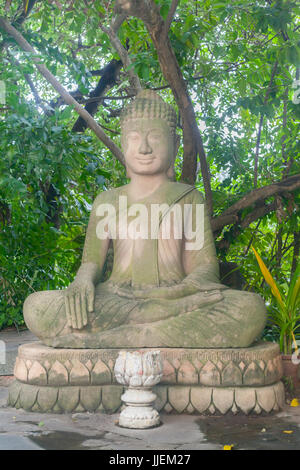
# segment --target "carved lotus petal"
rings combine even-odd
[[[219,385],[221,382],[220,374],[216,366],[210,361],[208,361],[200,371],[199,380],[201,384],[211,386],[215,385]]]
[[[87,386],[85,387],[81,387],[80,392],[80,397],[81,403],[83,406],[85,410],[92,412],[96,410],[99,406],[101,402],[101,397],[102,393],[101,387],[93,387]]]
[[[144,375],[148,375],[148,374],[150,370],[150,375],[161,375],[163,370],[163,365],[161,357],[160,351],[152,351],[143,355],[143,364],[147,363],[147,369],[145,369],[144,374]]]
[[[118,358],[116,360],[114,370],[115,375],[119,375],[120,376],[124,375],[125,371],[126,355],[127,354],[126,351],[120,351]]]
[[[91,382],[93,385],[110,384],[111,382],[111,373],[108,367],[100,360],[98,360],[91,373]],[[123,373],[124,369],[122,369],[122,372],[118,372],[118,375],[121,377]],[[124,382],[119,382],[122,383]]]
[[[79,403],[79,388],[77,387],[62,387],[59,389],[58,396],[58,405],[60,405],[62,409],[68,412],[71,412],[76,409],[76,408]]]
[[[153,376],[155,373],[156,375],[156,365],[154,360],[153,362],[151,355],[148,354],[150,353],[145,353],[147,354],[142,355],[142,374],[144,377]]]
[[[140,375],[134,375],[130,377],[129,382],[129,386],[134,387],[138,387],[142,386],[143,382],[142,381],[142,376]]]
[[[68,372],[66,368],[60,362],[56,360],[50,370],[49,373],[48,377],[48,381],[49,385],[67,385],[68,383]]]
[[[198,376],[197,372],[195,368],[191,362],[187,360],[183,361],[178,371],[178,383],[193,384],[197,384],[198,382]]]
[[[244,385],[263,385],[264,383],[264,374],[260,367],[254,362],[251,362],[244,373],[243,382]]]
[[[15,407],[16,404],[18,400],[21,388],[21,384],[16,380],[15,380],[9,389],[9,397],[8,402],[9,406]]]
[[[272,410],[275,404],[275,394],[272,386],[268,387],[264,387],[261,389],[257,388],[256,390],[258,403],[263,410],[268,413]]]
[[[126,374],[130,377],[141,376],[143,373],[142,357],[140,353],[127,353],[126,363],[125,364],[126,370]]]
[[[239,408],[246,414],[247,414],[255,407],[256,399],[255,389],[249,388],[237,388],[235,392],[235,400],[238,407]]]
[[[57,388],[53,387],[40,387],[38,395],[38,403],[40,407],[43,412],[48,412],[52,410],[56,403],[57,402],[58,392]]]
[[[119,387],[115,385],[111,385],[102,388],[102,405],[105,411],[109,413],[113,413],[117,411],[120,407],[122,391],[122,387]]]
[[[125,375],[117,374],[116,372],[115,377],[118,383],[122,384],[123,385],[127,385],[128,382],[127,381]]]
[[[177,387],[175,386],[169,388],[168,395],[169,401],[171,405],[178,413],[182,413],[187,407],[189,403],[189,395],[190,387],[186,386]]]
[[[271,384],[275,382],[280,379],[280,375],[279,377],[278,374],[277,363],[273,360],[269,360],[266,367],[265,374],[266,382],[267,384]]]
[[[17,357],[16,360],[14,371],[14,374],[17,379],[22,382],[27,382],[28,372],[27,368],[24,361],[21,359]]]
[[[151,376],[145,377],[147,378],[143,377],[144,380],[143,381],[143,386],[147,387],[151,387],[157,383],[157,376],[153,375],[149,375]]]
[[[28,410],[30,410],[33,406],[36,400],[38,389],[37,387],[32,387],[28,385],[24,385],[21,389],[19,398],[20,400],[20,405],[23,409]]]
[[[159,382],[162,376],[162,363],[159,351],[151,351],[144,353],[136,351],[137,352],[127,352],[121,351],[116,361],[114,370],[116,379],[119,383],[133,387],[139,387],[143,386],[150,387]]]
[[[31,384],[46,385],[47,383],[47,376],[46,371],[42,365],[37,361],[34,361],[34,362],[28,373],[28,382],[33,383]]]
[[[165,386],[154,387],[154,391],[156,395],[156,398],[154,406],[159,412],[162,408],[163,409],[167,402],[167,387]]]
[[[128,374],[124,373],[124,380],[126,385],[129,385],[130,379],[131,378]]]
[[[85,385],[89,383],[89,372],[87,368],[78,360],[74,360],[73,366],[70,372],[70,383],[72,384],[81,385],[79,384]]]
[[[225,367],[223,370],[222,375],[222,385],[226,386],[241,385],[242,383],[242,374],[238,366],[232,362],[229,362]]]
[[[167,360],[165,360],[163,364],[163,380],[162,378],[163,383],[176,383],[176,375],[175,370],[171,363]]]
[[[224,414],[233,406],[234,391],[233,389],[215,388],[213,391],[213,402],[216,408],[223,414]]]
[[[201,413],[207,410],[211,403],[212,392],[212,388],[201,387],[201,388],[196,387],[192,387],[191,390],[191,402],[195,409],[200,413]]]

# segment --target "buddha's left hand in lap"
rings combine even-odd
[[[121,287],[115,287],[115,292],[120,296],[129,298],[134,299],[149,299],[147,298],[156,299],[177,299],[195,294],[200,292],[207,293],[213,291],[214,293],[219,292],[224,289],[225,286],[214,283],[204,283],[203,287],[208,286],[208,288],[199,288],[199,284],[198,286],[197,283],[187,282],[184,281],[178,284],[170,286],[150,287],[146,287],[143,289],[136,289],[128,290]]]
[[[175,299],[195,294],[200,291],[195,285],[189,284],[181,283],[173,286],[164,286],[151,288],[137,289],[127,290],[120,287],[116,289],[116,293],[123,297],[135,299],[146,299],[150,298],[155,299]]]

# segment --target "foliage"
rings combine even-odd
[[[272,306],[271,319],[272,324],[278,329],[279,337],[279,342],[281,350],[284,354],[292,354],[293,350],[293,346],[296,347],[295,340],[299,338],[300,320],[300,264],[297,268],[290,281],[289,285],[285,284],[281,286],[278,286],[261,258],[255,249],[252,247],[261,271],[267,284],[271,287],[271,291],[275,301],[275,305]]]
[[[169,31],[169,37],[192,101],[203,140],[210,172],[215,216],[221,215],[224,211],[251,191],[300,172],[299,148],[297,138],[300,111],[296,96],[295,80],[299,78],[299,43],[296,2],[291,0],[265,1],[236,0],[232,2],[221,0],[188,1],[182,0],[178,6]],[[22,302],[31,291],[64,288],[74,276],[79,265],[90,206],[97,192],[126,183],[125,169],[89,129],[83,134],[72,133],[71,129],[78,116],[70,106],[54,106],[58,96],[50,84],[39,74],[33,64],[32,54],[22,51],[10,37],[0,31],[0,80],[6,84],[6,100],[0,103],[0,273],[0,327],[22,322]],[[95,0],[35,1],[12,0],[0,4],[0,15],[14,24],[37,52],[42,61],[68,91],[80,90],[85,100],[100,78],[93,73],[119,57],[101,25],[108,26],[115,16],[113,8],[115,2]],[[270,305],[272,296],[265,284],[261,282],[261,274],[250,246],[255,245],[276,282],[281,286],[290,278],[299,260],[299,190],[268,198],[262,204],[276,203],[276,208],[246,226],[240,224],[254,208],[243,209],[238,223],[225,226],[215,235],[220,259],[237,263],[245,279],[245,288],[262,293]],[[162,97],[176,107],[175,100],[161,72],[157,53],[142,20],[129,17],[118,30],[118,36],[132,63],[131,68],[138,76],[143,87],[159,89]],[[117,85],[106,92],[107,99],[101,103],[94,117],[115,143],[119,145],[119,113],[132,94],[127,71],[122,69]],[[176,162],[176,173],[179,180],[184,150],[181,144]],[[159,0],[161,15],[167,17],[171,1]],[[16,23],[26,5],[29,13],[23,22]],[[269,339],[276,339],[276,331],[268,327],[266,333]],[[200,170],[195,186],[204,191]]]

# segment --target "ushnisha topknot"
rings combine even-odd
[[[145,89],[138,93],[136,97],[123,111],[121,115],[120,122],[122,128],[124,124],[128,119],[153,118],[160,118],[168,122],[168,123],[173,134],[174,133],[177,125],[177,118],[176,113],[172,106],[164,102],[160,96],[153,90]]]

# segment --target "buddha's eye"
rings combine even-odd
[[[159,140],[162,138],[162,133],[158,131],[153,131],[151,132],[150,132],[148,137],[149,139],[154,141]]]
[[[139,133],[137,132],[130,132],[128,136],[128,140],[129,139],[133,141],[138,141],[140,137]]]

